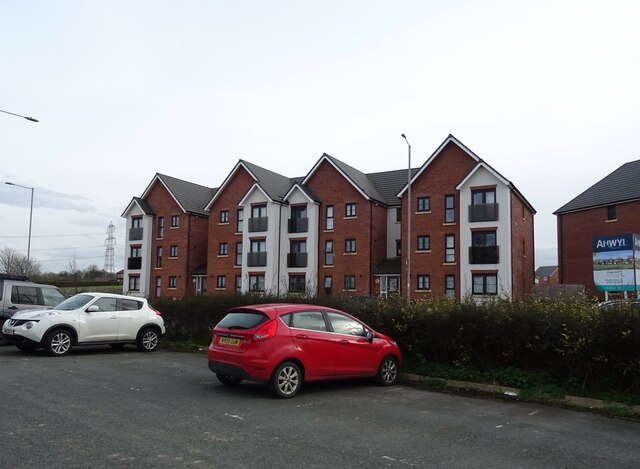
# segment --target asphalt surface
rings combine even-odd
[[[77,349],[67,357],[53,358],[41,352],[25,354],[10,346],[0,347],[0,392],[0,464],[1,468],[166,467],[248,468],[312,467],[327,468],[402,468],[419,467],[474,468],[640,468],[640,424],[589,413],[554,408],[536,404],[436,393],[402,385],[386,388],[373,385],[369,380],[306,383],[297,397],[287,400],[275,399],[263,385],[245,382],[235,387],[222,386],[207,368],[206,355],[160,351],[151,354],[139,353],[134,347],[115,352],[107,348]]]

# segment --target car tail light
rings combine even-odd
[[[160,311],[156,309],[151,306],[149,306],[150,309],[154,311],[156,315],[161,316],[161,312]]]
[[[271,320],[263,325],[254,333],[253,337],[253,341],[264,340],[271,338],[275,335],[277,328],[277,324],[276,320]]]

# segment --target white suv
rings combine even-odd
[[[121,348],[127,343],[136,343],[140,351],[151,352],[157,349],[161,335],[165,333],[165,327],[163,319],[158,311],[149,306],[146,299],[122,295],[102,293],[81,293],[67,299],[50,310],[42,311],[26,311],[17,313],[3,324],[2,335],[11,343],[15,344],[20,350],[27,351],[42,347],[52,356],[61,356],[67,354],[73,345],[86,345],[107,344],[115,348]]]

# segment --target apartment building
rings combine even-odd
[[[451,135],[447,138],[421,167],[368,174],[324,153],[305,176],[289,178],[240,159],[219,188],[207,188],[157,174],[141,198],[134,198],[123,214],[132,228],[138,224],[150,231],[149,239],[129,241],[128,249],[140,248],[139,294],[178,297],[193,294],[226,294],[249,291],[282,294],[290,293],[388,297],[399,294],[416,298],[440,296],[485,298],[498,295],[522,297],[534,286],[533,208],[511,183]],[[171,241],[158,236],[159,220],[178,214],[187,218],[189,229],[174,232]],[[179,248],[170,270],[163,262],[158,266],[158,248],[163,254],[168,245]],[[411,183],[411,233],[407,234],[408,187]],[[411,276],[407,277],[407,235],[411,240]],[[125,290],[138,273],[125,268]]]

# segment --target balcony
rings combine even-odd
[[[131,241],[138,240],[142,240],[143,238],[143,228],[141,227],[139,228],[130,228],[129,233],[129,240]]]
[[[248,228],[249,232],[258,232],[267,231],[268,227],[268,217],[253,217],[248,219]]]
[[[247,263],[248,267],[263,267],[267,265],[267,252],[248,252]]]
[[[489,204],[475,204],[469,205],[469,222],[497,221],[499,213],[499,204],[495,203],[491,203]]]
[[[129,257],[127,263],[127,269],[130,270],[140,270],[142,265],[142,257]]]
[[[469,264],[499,264],[499,246],[469,246]]]
[[[292,268],[299,267],[307,267],[307,263],[308,253],[304,252],[299,253],[289,253],[287,256],[287,266]]]
[[[288,221],[288,233],[306,233],[308,230],[308,218],[290,218]]]

